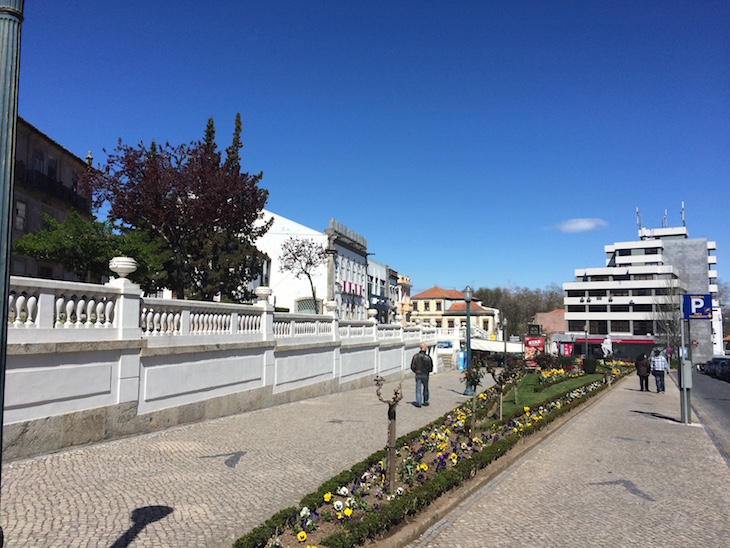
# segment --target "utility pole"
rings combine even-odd
[[[0,270],[2,274],[0,298],[0,443],[3,434],[5,378],[7,354],[7,338],[11,244],[13,211],[14,177],[20,51],[20,29],[23,18],[24,0],[0,0],[0,163]],[[0,525],[0,547],[4,545],[4,533]],[[2,449],[0,445],[0,471],[2,463]]]

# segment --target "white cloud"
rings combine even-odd
[[[570,233],[585,232],[593,230],[599,227],[608,226],[607,222],[601,219],[595,218],[579,218],[575,219],[571,219],[564,221],[558,225],[559,230],[565,233]]]

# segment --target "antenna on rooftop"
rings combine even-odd
[[[641,219],[638,206],[636,208],[637,224],[639,229],[641,229]]]
[[[686,227],[685,220],[685,216],[684,201],[682,201],[682,208],[681,213],[682,221],[682,225]]]
[[[665,228],[667,228],[667,209],[665,209],[663,217],[662,227]]]

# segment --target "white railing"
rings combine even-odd
[[[56,340],[60,337],[69,337],[73,340],[78,340],[76,335],[61,335],[62,331],[96,329],[112,330],[115,326],[115,314],[120,293],[118,289],[103,285],[69,282],[12,276],[10,282],[8,317],[9,333],[25,330],[48,330],[54,332],[58,331],[58,336],[50,337]],[[27,339],[30,335],[19,334],[13,338]]]
[[[326,316],[318,316],[302,314],[284,314],[278,313],[274,315],[273,326],[273,333],[275,338],[293,338],[302,337],[331,336],[333,332],[333,318]]]
[[[338,334],[341,339],[357,338],[369,338],[374,339],[376,331],[376,324],[370,321],[359,321],[349,320],[347,321],[342,321],[339,323]]]
[[[258,306],[178,300],[144,298],[141,306],[140,327],[144,336],[209,335],[246,334],[262,334],[262,316],[266,311]]]
[[[392,324],[379,324],[377,327],[378,340],[398,341],[403,340],[403,327],[399,324],[394,325]]]

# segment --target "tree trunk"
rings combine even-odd
[[[396,427],[396,404],[389,404],[388,415],[388,433],[387,456],[386,466],[387,474],[388,490],[391,495],[395,492],[395,461]]]
[[[316,297],[316,290],[313,283],[312,277],[307,272],[307,276],[310,283],[310,287],[312,292],[313,301],[315,314],[319,314],[319,310],[318,303]]]

